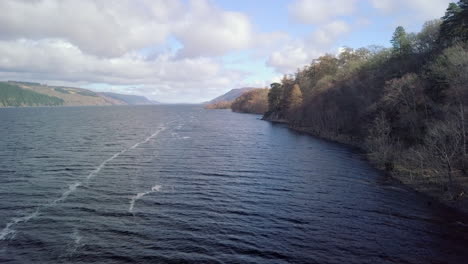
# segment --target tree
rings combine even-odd
[[[387,170],[391,170],[392,165],[391,165],[393,158],[394,152],[393,148],[394,142],[392,142],[390,135],[391,131],[391,127],[389,123],[385,117],[384,113],[380,113],[374,120],[369,130],[368,138],[366,138],[365,145],[370,154],[371,159],[379,165],[379,166],[384,167],[384,165]]]
[[[421,31],[421,32],[416,35],[416,40],[415,47],[417,51],[421,53],[426,52],[433,50],[436,46],[439,38],[440,28],[443,20],[437,19],[429,21],[425,22]]]
[[[395,122],[394,127],[398,128],[394,133],[397,137],[405,141],[409,144],[418,143],[424,134],[424,124],[428,114],[427,98],[424,92],[424,85],[419,76],[413,73],[408,73],[400,78],[393,79],[387,82],[384,88],[384,95],[381,100],[381,106],[387,114]]]
[[[465,110],[465,106],[468,105],[468,89],[467,85],[468,81],[468,50],[466,50],[460,45],[456,45],[445,50],[442,55],[437,58],[429,67],[431,74],[435,76],[438,81],[442,83],[441,87],[446,87],[442,94],[447,98],[448,102],[454,103],[453,111],[458,118],[462,132],[462,146],[463,144],[462,152],[465,158],[467,155],[468,142],[467,135],[468,112]]]
[[[459,39],[464,37],[462,35],[463,31],[467,34],[466,29],[462,28],[467,25],[463,25],[462,12],[463,10],[461,6],[455,3],[450,3],[447,9],[445,14],[442,18],[442,22],[440,32],[440,40],[443,45],[447,46],[457,41]],[[464,7],[466,10],[466,1],[465,1]],[[465,34],[465,39],[467,36]]]
[[[394,54],[401,55],[408,54],[411,50],[411,44],[409,40],[408,36],[405,30],[402,26],[398,26],[393,34],[393,36],[391,42],[393,46],[393,50]]]
[[[256,89],[246,92],[236,99],[234,101],[231,106],[231,109],[236,112],[252,113],[259,114],[265,114],[268,109],[268,95],[269,91],[266,87],[265,89],[259,88],[261,89]]]
[[[283,91],[282,85],[279,83],[272,83],[270,86],[271,88],[268,94],[268,110],[271,111],[275,111],[279,110],[279,107],[281,102]]]
[[[299,108],[302,105],[303,101],[302,93],[300,88],[298,84],[294,84],[292,90],[290,91],[289,102],[289,108],[293,110],[295,110]]]
[[[463,132],[458,121],[448,117],[443,121],[433,124],[429,129],[425,139],[425,146],[430,157],[431,166],[435,169],[436,174],[446,175],[448,180],[446,187],[452,197],[453,194],[454,180],[454,176],[456,172],[456,169],[463,160],[462,150],[463,146]]]

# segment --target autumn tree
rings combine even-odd
[[[290,109],[297,109],[302,105],[303,101],[302,93],[300,88],[298,84],[294,84],[290,92],[289,98],[289,104],[288,104]]]
[[[261,89],[255,89],[247,92],[243,94],[239,97],[235,99],[230,108],[235,112],[251,113],[258,114],[263,114],[268,111],[268,97],[269,89],[265,88],[265,89],[259,88]]]

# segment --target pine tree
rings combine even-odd
[[[408,54],[411,50],[411,44],[405,30],[402,26],[398,26],[395,31],[392,38],[391,42],[393,46],[393,50],[395,54],[400,55]]]

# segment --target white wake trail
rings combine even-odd
[[[89,180],[95,176],[104,168],[106,164],[123,154],[132,149],[134,149],[141,145],[146,143],[150,140],[154,138],[161,132],[166,129],[165,127],[161,127],[154,133],[142,141],[137,143],[134,145],[115,154],[103,162],[94,170],[87,176],[87,180]]]
[[[36,208],[34,212],[29,214],[25,216],[13,218],[9,223],[7,223],[6,227],[0,231],[0,240],[4,240],[14,236],[15,232],[15,230],[11,228],[20,223],[27,222],[32,219],[38,216],[41,211],[45,208],[47,208],[55,205],[60,202],[64,201],[69,195],[77,189],[77,187],[81,185],[81,182],[77,182],[68,186],[70,187],[58,198],[47,204],[46,204],[41,207]]]
[[[69,255],[73,255],[81,245],[82,237],[79,232],[79,230],[75,228],[73,233],[72,234],[71,238],[73,239],[73,246],[71,252],[70,251]]]
[[[138,193],[134,196],[131,199],[129,209],[128,211],[131,213],[133,213],[134,206],[136,201],[140,199],[144,196],[154,192],[159,192],[161,188],[161,185],[156,185],[152,187],[150,191],[139,193]]]
[[[46,208],[54,206],[58,203],[66,200],[71,193],[75,192],[77,188],[83,184],[83,182],[77,182],[70,185],[66,191],[62,193],[60,197],[47,204],[37,207],[34,212],[29,214],[25,216],[12,218],[0,232],[0,241],[8,239],[13,238],[16,231],[12,228],[16,225],[27,222],[32,219],[38,216],[41,211]],[[106,164],[128,151],[148,142],[150,140],[154,138],[167,127],[162,126],[157,131],[142,141],[137,143],[136,144],[113,155],[109,158],[104,161],[100,164],[94,170],[90,172],[86,178],[86,182],[97,175],[106,165]],[[135,198],[135,201],[148,193],[144,193],[139,197]],[[133,209],[134,200],[131,206],[132,211]],[[159,191],[159,189],[156,190]]]
[[[161,132],[167,128],[164,127],[159,128],[155,133],[154,133],[150,136],[145,139],[144,141],[137,143],[128,149],[134,149],[141,145],[141,144],[145,144],[146,143],[150,140],[154,138]]]

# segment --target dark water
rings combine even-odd
[[[147,107],[29,108],[0,110],[0,262],[11,263],[359,263],[468,263],[468,229],[464,224],[467,219],[444,209],[428,206],[426,199],[400,186],[389,183],[354,152],[342,146],[295,133],[283,127],[258,120],[259,116],[231,113],[227,111],[207,111],[197,106],[153,106]]]

